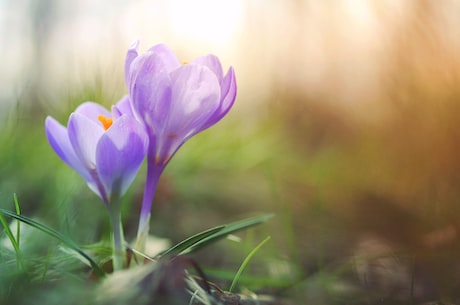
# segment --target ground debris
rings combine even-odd
[[[275,297],[267,295],[259,295],[253,294],[249,295],[245,294],[237,294],[217,289],[213,289],[211,293],[212,296],[216,302],[216,304],[223,305],[294,305],[293,303],[275,298]],[[194,305],[200,305],[199,303]]]
[[[161,304],[180,305],[184,304],[203,305],[295,305],[266,295],[257,295],[253,293],[237,294],[222,290],[215,284],[209,281],[194,261],[188,258],[180,257],[174,257],[138,266],[111,274],[102,281],[96,292],[96,305],[116,305],[133,304],[140,305]],[[194,269],[198,276],[191,276],[186,269]]]

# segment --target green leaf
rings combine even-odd
[[[225,225],[218,226],[204,231],[194,235],[180,242],[174,246],[163,252],[158,255],[157,258],[160,258],[167,255],[180,255],[192,252],[217,241],[231,234],[236,232],[256,225],[264,222],[273,217],[273,214],[268,214],[245,219]]]
[[[102,277],[106,275],[104,272],[92,258],[87,254],[73,241],[62,234],[55,230],[32,219],[25,216],[16,214],[7,210],[0,209],[0,214],[14,218],[39,230],[59,240],[69,248],[75,251],[88,261],[95,273]]]

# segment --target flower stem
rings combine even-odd
[[[115,271],[123,269],[125,266],[126,254],[124,250],[124,237],[120,210],[119,206],[115,206],[109,207],[110,218],[112,226],[113,259],[113,270]]]
[[[153,158],[149,158],[147,168],[147,174],[142,205],[141,210],[139,223],[136,241],[134,248],[139,251],[145,251],[145,246],[146,241],[149,231],[149,225],[152,205],[155,193],[160,176],[164,168],[164,165],[158,165]]]

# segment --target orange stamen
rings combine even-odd
[[[104,115],[100,115],[97,117],[99,121],[100,121],[103,126],[104,130],[107,130],[112,126],[113,122],[113,118],[108,118]]]

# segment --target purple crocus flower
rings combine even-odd
[[[236,81],[233,67],[224,75],[220,60],[215,55],[208,55],[197,58],[189,63],[181,63],[170,49],[165,45],[161,44],[154,46],[141,55],[138,51],[139,43],[137,40],[128,50],[125,66],[125,78],[134,115],[143,123],[147,131],[149,139],[147,176],[138,232],[138,247],[143,249],[143,243],[148,232],[150,212],[156,186],[160,175],[171,158],[183,143],[193,136],[218,122],[230,109],[235,101],[236,93]]]
[[[83,103],[71,114],[66,128],[51,117],[47,117],[45,123],[46,133],[50,144],[61,159],[81,175],[86,181],[91,190],[97,194],[107,206],[116,201],[124,194],[134,178],[146,154],[148,143],[148,138],[142,125],[133,117],[129,104],[129,100],[126,96],[118,104],[114,106],[111,113],[101,106],[92,102]]]
[[[143,126],[135,119],[131,110],[129,98],[125,97],[113,107],[111,113],[101,106],[92,102],[83,103],[71,114],[66,128],[51,117],[47,117],[45,123],[46,133],[50,144],[61,159],[81,175],[86,181],[91,190],[95,192],[102,200],[108,209],[113,231],[113,261],[114,271],[124,267],[125,255],[123,243],[123,230],[121,222],[120,199],[132,182],[146,154],[148,146],[148,137]]]

